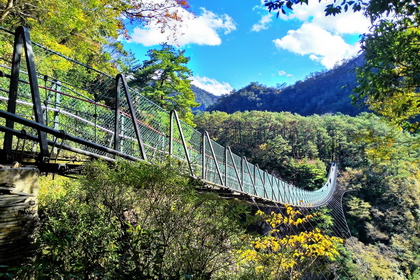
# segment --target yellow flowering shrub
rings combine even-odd
[[[307,222],[318,214],[303,215],[300,211],[293,209],[293,207],[286,205],[284,213],[275,213],[267,214],[261,211],[257,211],[256,215],[262,216],[265,221],[271,228],[268,235],[256,238],[251,241],[251,245],[249,249],[238,251],[241,260],[237,265],[249,265],[254,267],[256,274],[263,275],[272,279],[300,279],[307,273],[316,273],[316,269],[321,268],[320,263],[325,263],[325,261],[335,261],[339,254],[338,249],[339,244],[343,243],[342,239],[337,237],[324,235],[320,229],[316,228],[310,231],[304,231],[294,234],[284,234],[285,228],[294,227]]]

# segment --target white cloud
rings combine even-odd
[[[324,10],[327,5],[333,3],[335,0],[328,0],[320,3],[317,1],[309,1],[308,5],[298,5],[294,6],[293,13],[286,15],[280,14],[280,18],[284,20],[291,20],[296,19],[307,23],[311,23],[335,34],[359,34],[367,32],[371,22],[364,16],[362,12],[351,12],[353,11],[344,12],[335,16],[325,16]]]
[[[326,67],[331,68],[338,62],[342,60],[356,55],[360,48],[359,44],[351,45],[344,41],[343,36],[348,34],[352,35],[356,35],[368,32],[370,24],[369,20],[364,16],[362,12],[344,12],[335,16],[325,16],[324,8],[335,0],[328,0],[320,3],[317,1],[309,1],[309,5],[295,5],[292,13],[285,15],[280,13],[279,18],[288,21],[292,20],[302,22],[302,26],[296,30],[289,30],[286,36],[273,41],[277,47],[301,55],[309,55],[309,58],[320,63]]]
[[[132,35],[131,33],[132,41],[148,46],[156,45],[165,42],[170,44],[182,46],[187,44],[210,45],[221,45],[221,39],[218,32],[221,32],[225,35],[235,30],[236,30],[236,25],[232,18],[228,14],[218,15],[201,7],[202,14],[197,17],[182,8],[178,13],[182,17],[183,21],[181,25],[177,22],[170,22],[169,24],[173,27],[177,24],[177,39],[176,41],[168,36],[173,34],[172,30],[168,30],[163,34],[160,29],[156,27],[156,24],[151,24],[147,29],[139,27],[135,28]]]
[[[263,30],[268,29],[269,25],[269,24],[272,20],[272,16],[271,14],[267,14],[267,15],[262,16],[261,20],[256,24],[253,25],[251,29],[251,31],[259,32],[259,31]]]
[[[217,80],[206,77],[201,77],[197,75],[198,76],[195,76],[191,77],[192,81],[191,83],[198,87],[207,91],[211,93],[219,96],[223,94],[226,94],[232,91],[233,89],[228,82],[218,82]]]
[[[278,71],[278,73],[279,76],[293,77],[293,75],[292,74],[288,74],[286,71],[282,70]]]
[[[328,17],[324,15],[313,19],[312,23],[326,30],[330,31],[335,34],[360,34],[369,32],[370,22],[367,17],[363,16],[362,12],[349,12],[343,13],[338,15],[334,17],[329,15]]]
[[[318,26],[311,23],[304,23],[302,27],[296,30],[290,30],[283,38],[274,40],[276,47],[287,50],[294,53],[302,55],[310,55],[310,59],[320,62],[323,65],[328,68],[332,68],[337,62],[343,60],[341,59],[349,58],[357,54],[359,48],[358,44],[354,45],[347,44],[339,35],[334,35]]]
[[[236,30],[236,25],[233,20],[229,15],[225,14],[220,16],[210,11],[208,11],[204,8],[200,8],[203,12],[203,13],[199,18],[198,16],[198,20],[204,22],[206,26],[207,26],[215,30],[219,29],[223,30],[225,35],[235,30]]]

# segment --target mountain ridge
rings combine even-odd
[[[192,90],[195,94],[195,101],[200,104],[200,106],[192,109],[196,112],[199,111],[206,111],[207,108],[215,103],[219,97],[219,96],[213,94],[203,89],[198,87],[193,84],[191,84],[191,88]]]
[[[253,82],[241,89],[228,94],[220,96],[215,103],[206,107],[208,111],[222,111],[228,113],[233,113],[237,111],[253,111],[251,110],[278,112],[286,111],[306,116],[315,114],[340,113],[352,116],[355,116],[364,111],[368,111],[366,107],[361,108],[353,105],[351,100],[352,90],[357,85],[355,69],[364,64],[363,55],[359,56],[346,61],[330,70],[312,73],[306,77],[305,81],[299,81],[290,86],[280,85],[276,88],[263,85],[257,82]]]

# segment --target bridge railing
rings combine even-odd
[[[329,202],[335,187],[337,168],[333,163],[326,185],[316,191],[308,191],[300,189],[279,179],[249,162],[244,158],[232,153],[229,147],[224,147],[212,140],[207,132],[201,133],[180,120],[175,112],[167,112],[128,86],[123,75],[111,76],[30,41],[29,32],[23,28],[18,28],[14,34],[3,30],[0,36],[5,46],[1,47],[0,60],[1,75],[0,82],[0,117],[0,129],[4,134],[3,150],[7,161],[16,159],[19,151],[33,154],[34,160],[44,165],[58,160],[58,154],[62,149],[86,155],[100,157],[111,160],[121,157],[132,160],[145,160],[152,163],[165,162],[169,156],[187,167],[191,176],[202,180],[227,194],[250,196],[266,202],[296,205],[304,207],[318,207]]]

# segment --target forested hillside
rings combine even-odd
[[[230,113],[238,111],[255,110],[278,112],[286,111],[306,116],[314,114],[339,113],[355,116],[359,113],[366,110],[366,108],[359,108],[352,105],[350,94],[353,95],[353,89],[356,85],[356,75],[355,68],[360,67],[363,63],[363,56],[359,56],[329,70],[310,74],[304,81],[299,81],[290,86],[280,85],[276,88],[262,85],[257,82],[254,82],[243,88],[226,95],[221,96],[216,103],[208,108],[209,112],[215,110]]]
[[[223,145],[229,145],[235,153],[245,156],[253,162],[286,180],[306,189],[315,189],[323,184],[327,167],[333,161],[338,163],[340,170],[339,187],[352,191],[343,196],[345,213],[350,230],[354,238],[346,241],[346,247],[350,253],[350,259],[340,264],[345,269],[339,279],[407,279],[418,279],[420,262],[418,241],[420,236],[420,228],[418,224],[420,203],[419,176],[420,169],[418,165],[419,150],[418,149],[419,137],[402,132],[384,123],[378,117],[365,113],[357,117],[329,114],[306,117],[295,114],[251,111],[228,114],[224,112],[205,113],[196,117],[197,129],[207,130],[211,137]]]

